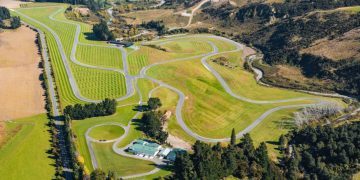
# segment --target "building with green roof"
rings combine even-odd
[[[160,144],[148,142],[143,140],[135,140],[131,146],[128,149],[129,152],[134,154],[136,155],[152,157],[156,156],[159,152],[161,148]]]

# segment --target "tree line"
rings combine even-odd
[[[115,99],[110,99],[106,98],[106,99],[99,103],[92,103],[83,105],[81,104],[69,105],[65,107],[64,112],[64,116],[68,116],[72,119],[77,120],[81,120],[87,118],[101,116],[111,115],[115,113],[116,109],[117,103]]]
[[[352,175],[360,171],[359,163],[360,159],[360,122],[354,122],[337,127],[333,127],[329,125],[313,127],[309,126],[302,129],[295,130],[286,135],[281,137],[280,148],[284,155],[282,168],[283,168],[286,177],[290,179],[298,179],[302,178],[307,179],[352,179]]]
[[[19,16],[11,16],[9,10],[5,7],[0,6],[0,28],[7,29],[16,29],[20,27],[21,25],[21,21]],[[10,26],[6,26],[4,22],[4,20],[9,20],[10,22]]]

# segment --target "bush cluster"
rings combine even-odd
[[[69,116],[71,119],[80,120],[87,118],[93,117],[110,115],[115,113],[116,109],[117,103],[115,99],[109,100],[111,99],[106,98],[106,99],[99,103],[92,103],[83,105],[79,104],[75,104],[74,106],[70,105],[66,106],[64,110],[64,114],[65,116]]]

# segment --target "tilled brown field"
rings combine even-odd
[[[38,79],[41,73],[41,69],[39,68],[40,56],[38,53],[38,49],[35,43],[36,33],[28,28],[22,27],[13,31],[7,31],[0,33],[0,98],[1,102],[0,111],[0,121],[9,120],[34,115],[45,112],[44,107],[44,98],[43,96],[44,92],[41,86],[41,81]]]

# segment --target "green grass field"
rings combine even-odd
[[[192,61],[178,62],[157,66],[149,70],[149,75],[158,79],[160,79],[176,87],[185,93],[187,97],[183,111],[183,116],[188,126],[197,133],[204,136],[218,138],[227,137],[233,127],[238,131],[242,130],[250,124],[254,120],[267,110],[274,107],[279,106],[279,104],[258,105],[237,100],[226,93],[216,79],[204,68],[198,60]],[[209,99],[211,99],[211,103],[209,103]]]
[[[95,139],[100,140],[110,140],[115,139],[121,137],[124,133],[125,132],[123,128],[119,126],[115,125],[102,125],[104,126],[99,126],[94,128],[89,132],[89,136]]]
[[[33,180],[40,179],[52,179],[55,172],[54,161],[47,152],[51,149],[50,142],[50,135],[48,131],[49,129],[47,125],[48,121],[47,116],[44,114],[26,118],[18,119],[7,123],[11,126],[21,125],[21,129],[0,149],[0,178],[9,180],[26,179]]]
[[[241,53],[236,53],[224,54],[212,57],[208,61],[211,66],[215,68],[215,69],[226,81],[235,93],[239,94],[244,95],[249,98],[259,100],[273,100],[290,98],[305,97],[315,97],[308,94],[300,93],[283,89],[278,88],[268,87],[258,85],[255,79],[253,74],[243,69],[243,61],[241,57]],[[234,68],[225,67],[211,61],[213,59],[220,56],[226,58],[233,64],[237,66]]]
[[[83,45],[79,45],[77,48],[77,55],[76,53],[77,60],[86,64],[104,67],[123,69],[123,66],[121,58],[121,53],[119,49],[115,48],[100,47],[94,46]]]
[[[81,155],[84,159],[85,165],[87,169],[92,170],[91,160],[90,157],[87,145],[86,144],[85,134],[88,129],[93,126],[100,124],[112,122],[118,123],[122,124],[126,126],[131,119],[136,113],[137,112],[133,111],[132,112],[133,106],[127,106],[123,107],[117,108],[117,113],[114,115],[103,117],[90,118],[85,120],[77,120],[72,121],[72,128],[77,138],[76,139],[76,146]]]
[[[273,160],[276,160],[279,155],[280,155],[278,150],[276,149],[278,145],[277,144],[279,137],[283,134],[285,134],[294,128],[295,126],[294,122],[292,118],[293,114],[294,111],[299,110],[296,108],[294,109],[290,109],[282,110],[277,113],[273,114],[269,116],[260,124],[255,128],[253,130],[250,134],[253,140],[255,146],[259,146],[261,142],[266,142],[267,144],[269,155]]]
[[[212,49],[210,45],[207,42],[200,38],[193,38],[191,39],[180,39],[176,41],[169,42],[160,45],[161,47],[166,49],[168,52],[179,53],[183,53],[195,55],[198,54],[202,54],[208,52],[210,52]]]
[[[97,143],[93,143],[92,145],[93,145],[99,166],[106,172],[110,170],[114,171],[116,172],[118,176],[124,176],[136,174],[140,173],[144,173],[150,171],[155,168],[155,166],[152,161],[147,161],[130,158],[121,156],[117,154],[112,151],[112,143],[101,144]]]

